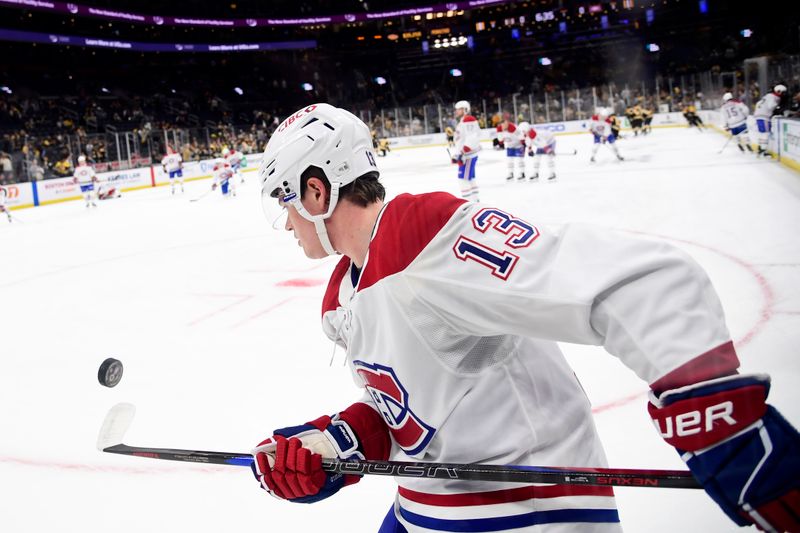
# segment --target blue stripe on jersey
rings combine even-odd
[[[619,517],[616,509],[564,509],[534,512],[518,515],[499,517],[475,519],[460,519],[452,520],[429,517],[417,514],[400,507],[400,515],[408,522],[417,526],[439,531],[462,532],[491,532],[502,531],[543,524],[556,523],[619,523]]]

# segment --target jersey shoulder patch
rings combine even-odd
[[[434,192],[419,195],[405,194],[400,195],[387,204],[381,217],[376,234],[369,246],[369,256],[358,287],[359,291],[368,288],[384,278],[402,271],[412,262],[441,230],[452,217],[456,210],[467,201],[444,192]]]

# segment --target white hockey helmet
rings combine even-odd
[[[727,92],[723,94],[722,99],[723,102],[727,102],[732,99],[733,99],[733,96],[731,92]]]
[[[787,91],[787,87],[783,84],[779,84],[774,87],[773,91],[778,94],[782,94],[786,92]]]
[[[302,108],[284,120],[278,127],[267,144],[259,170],[259,176],[262,186],[262,203],[266,214],[274,228],[279,228],[281,216],[286,206],[292,205],[302,217],[314,223],[321,244],[329,256],[337,253],[330,242],[324,220],[331,216],[337,204],[340,188],[369,173],[378,173],[370,130],[360,119],[348,111],[323,103],[318,103]],[[331,186],[329,204],[327,212],[317,215],[310,215],[301,202],[301,175],[311,166],[322,169]]]
[[[529,122],[525,121],[518,123],[517,128],[523,133],[527,133],[531,128],[531,126]]]
[[[80,155],[78,158],[78,163],[81,164],[86,162],[86,158],[84,155]]]
[[[455,103],[454,107],[456,110],[461,109],[462,109],[466,112],[464,113],[469,113],[471,108],[469,102],[465,100],[462,100]]]
[[[230,153],[230,149],[226,147],[224,147],[221,153],[222,157],[225,157],[229,155]]]

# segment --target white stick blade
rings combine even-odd
[[[119,403],[110,409],[105,419],[98,435],[97,444],[98,450],[102,451],[107,448],[117,444],[121,444],[125,434],[132,423],[135,413],[135,406],[128,403]]]

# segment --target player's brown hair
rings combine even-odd
[[[346,199],[351,202],[361,207],[365,207],[378,201],[382,201],[385,197],[385,189],[382,183],[380,183],[378,172],[368,172],[355,180],[339,189],[339,201]],[[315,166],[310,166],[301,174],[301,189],[300,193],[302,198],[306,190],[308,180],[312,177],[316,177],[322,180],[325,185],[326,191],[330,193],[330,183],[322,169]]]

